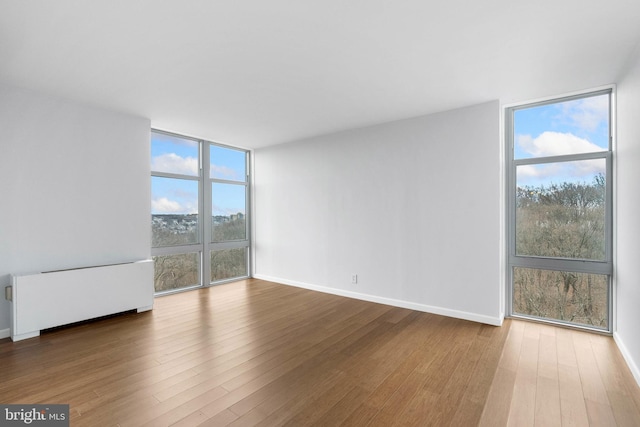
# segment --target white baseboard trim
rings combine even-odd
[[[624,344],[622,339],[617,332],[614,332],[613,337],[621,353],[639,386],[640,386],[640,370],[636,364],[628,350]]]
[[[260,274],[256,274],[252,276],[257,279],[274,282],[297,287],[361,300],[393,306],[455,318],[496,326],[501,326],[503,322],[503,316],[494,317],[428,305],[367,294],[321,286],[275,277]]]
[[[2,339],[10,337],[10,329],[8,328],[6,329],[4,329],[0,330],[0,339]]]

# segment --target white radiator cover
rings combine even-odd
[[[11,339],[17,341],[38,336],[41,330],[135,309],[139,312],[150,310],[154,307],[153,260],[144,260],[131,263],[73,269],[25,275],[11,275]]]

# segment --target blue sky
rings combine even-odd
[[[151,171],[165,172],[197,177],[199,172],[199,150],[197,141],[151,132]],[[152,214],[168,213],[183,214],[198,212],[198,186],[197,181],[182,179],[173,179],[158,177],[152,177]],[[217,146],[211,145],[210,154],[210,162],[211,178],[235,181],[244,181],[246,173],[245,152]],[[212,189],[213,215],[227,215],[240,212],[245,214],[245,186],[221,183],[214,183]]]
[[[516,159],[534,158],[559,155],[606,151],[609,143],[609,95],[600,95],[592,97],[518,110],[514,111],[514,155]],[[542,165],[527,165],[519,166],[517,172],[518,186],[528,185],[532,186],[547,185],[552,182],[592,182],[595,175],[605,172],[605,163],[601,160],[557,163]]]

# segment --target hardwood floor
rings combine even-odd
[[[156,299],[153,312],[120,316],[45,333],[38,338],[17,342],[0,340],[0,403],[70,403],[72,426],[136,426],[351,425],[455,425],[640,425],[640,392],[611,338],[511,320],[497,327],[329,295],[254,279]]]
[[[502,357],[499,363],[481,422],[483,426],[507,425],[518,426],[640,426],[640,390],[611,337],[522,321],[511,321],[511,326]]]

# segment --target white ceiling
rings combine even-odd
[[[0,82],[151,118],[152,126],[243,147],[253,148],[455,108],[495,99],[508,103],[616,83],[640,38],[640,0],[437,0],[174,0],[74,0],[0,0]]]

